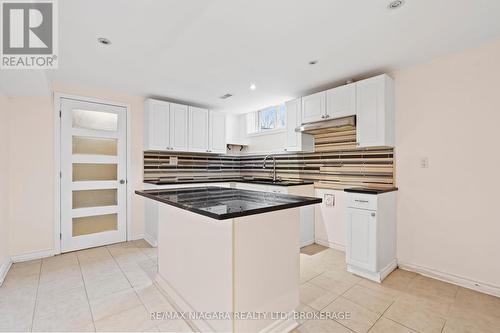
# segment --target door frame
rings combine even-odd
[[[61,180],[60,176],[61,170],[61,120],[60,115],[62,98],[77,100],[85,102],[104,104],[126,108],[126,182],[126,241],[132,240],[131,215],[132,217],[131,205],[133,192],[129,182],[132,178],[131,167],[131,142],[130,138],[131,130],[131,109],[129,104],[103,99],[64,93],[53,92],[54,118],[54,153],[55,157],[54,176],[55,183],[54,194],[55,199],[54,240],[54,254],[61,254],[61,241],[60,237],[61,231]]]

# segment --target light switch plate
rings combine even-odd
[[[335,206],[335,196],[332,194],[324,194],[324,204],[327,206],[331,207]]]
[[[423,168],[428,168],[429,164],[429,162],[428,157],[421,157],[420,160],[420,167]]]
[[[170,157],[169,159],[169,163],[170,165],[174,165],[177,166],[178,164],[178,157]]]

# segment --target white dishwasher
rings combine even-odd
[[[396,252],[396,191],[392,190],[388,192],[381,190],[355,189],[347,189],[347,227],[346,254],[347,270],[352,273],[377,282],[380,282],[397,267]]]

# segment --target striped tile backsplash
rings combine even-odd
[[[356,143],[355,130],[350,129],[343,131],[325,131],[315,134],[315,153],[279,154],[274,155],[276,160],[277,175],[283,179],[296,180],[309,180],[314,181],[316,187],[338,189],[356,186],[375,188],[387,188],[395,186],[394,181],[394,153],[393,148],[382,147],[372,148],[357,148]],[[273,160],[268,159],[266,169],[263,169],[263,163],[264,155],[249,155],[235,156],[186,153],[156,152],[145,151],[144,156],[144,181],[178,181],[195,179],[200,180],[224,180],[245,177],[271,177]],[[173,164],[176,157],[177,165]]]

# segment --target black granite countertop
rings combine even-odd
[[[394,188],[382,189],[365,188],[361,188],[355,187],[357,188],[347,188],[343,190],[346,192],[356,193],[369,194],[373,194],[375,195],[389,192],[396,191],[399,189],[395,187]]]
[[[220,183],[235,182],[255,184],[265,185],[280,186],[290,186],[311,185],[315,183],[311,181],[280,180],[276,181],[274,183],[272,179],[259,178],[252,179],[238,178],[233,179],[205,179],[207,180],[199,179],[191,179],[169,180],[147,181],[144,182],[147,183],[157,185],[179,185],[186,184],[209,183]]]
[[[135,191],[138,195],[212,218],[221,220],[264,213],[274,211],[321,203],[323,199],[317,198],[296,196],[292,195],[255,191],[207,186],[209,187],[202,187],[175,189],[153,190]]]

